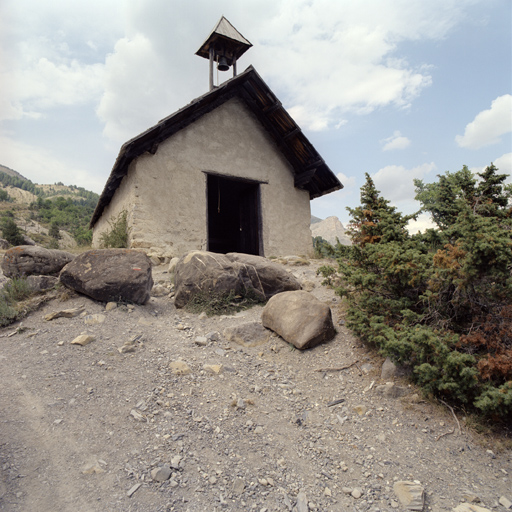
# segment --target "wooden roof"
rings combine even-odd
[[[196,53],[196,55],[209,59],[209,50],[211,46],[220,48],[225,47],[235,59],[239,59],[241,55],[247,51],[252,45],[223,15],[204,43]]]
[[[308,191],[311,199],[316,198],[342,188],[343,186],[270,89],[251,65],[247,70],[210,91],[134,138],[128,141],[122,146],[90,222],[91,229],[110,202],[133,160],[145,152],[155,154],[160,143],[233,97],[238,97],[246,104],[270,135],[293,169],[295,187]]]

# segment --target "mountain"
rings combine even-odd
[[[315,216],[311,215],[311,224],[315,224],[319,222],[322,222],[323,219],[319,218]]]
[[[16,171],[6,166],[0,164],[0,172],[2,172],[11,176],[24,180],[28,181],[27,178],[26,178]]]
[[[331,216],[326,219],[311,224],[312,237],[321,237],[332,245],[336,245],[338,240],[343,245],[353,245],[350,239],[346,234],[345,228],[336,216]]]

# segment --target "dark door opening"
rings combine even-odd
[[[224,178],[216,175],[207,174],[208,223],[208,250],[217,253],[239,252],[256,255],[260,255],[260,214],[259,183],[245,180]]]

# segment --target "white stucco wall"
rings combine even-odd
[[[124,209],[128,211],[131,247],[151,248],[158,247],[168,256],[179,256],[192,249],[207,249],[207,212],[206,173],[211,172],[230,177],[238,177],[267,182],[260,185],[263,247],[265,256],[279,256],[293,254],[312,254],[310,224],[310,204],[308,192],[296,189],[291,168],[262,126],[240,100],[232,99],[161,143],[155,155],[147,153],[137,158],[130,167],[128,174],[123,180],[113,199],[94,229],[93,243],[97,246],[101,232],[108,228],[108,220]]]

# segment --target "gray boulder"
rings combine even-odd
[[[10,248],[10,244],[7,240],[0,238],[0,249],[2,250],[6,250]]]
[[[278,265],[271,262],[262,257],[237,253],[221,254],[204,251],[193,251],[181,257],[176,266],[175,277],[175,305],[179,308],[183,307],[198,293],[228,293],[232,292],[236,295],[253,297],[265,301],[277,293],[287,290],[300,290],[300,284],[295,277]]]
[[[306,291],[291,291],[278,294],[271,298],[263,310],[262,317],[263,326],[273,330],[285,340],[301,350],[313,347],[334,337],[336,333],[332,320],[331,310],[328,306]]]
[[[252,290],[264,300],[269,300],[272,296],[285,291],[301,290],[300,282],[290,273],[282,268],[283,267],[270,261],[264,257],[239,253],[228,253],[226,255],[229,260],[240,265],[240,276],[244,283],[245,290]]]
[[[38,246],[22,245],[7,250],[2,261],[2,269],[5,276],[10,277],[16,277],[34,275],[58,275],[62,268],[74,259],[75,255],[62,250],[47,249]]]
[[[60,282],[69,288],[102,302],[116,301],[143,304],[149,299],[153,283],[150,260],[143,252],[127,249],[103,249],[84,252],[63,268],[60,275]]]
[[[31,291],[36,292],[43,292],[54,288],[58,281],[58,277],[54,276],[40,275],[33,275],[27,277],[27,283]]]

